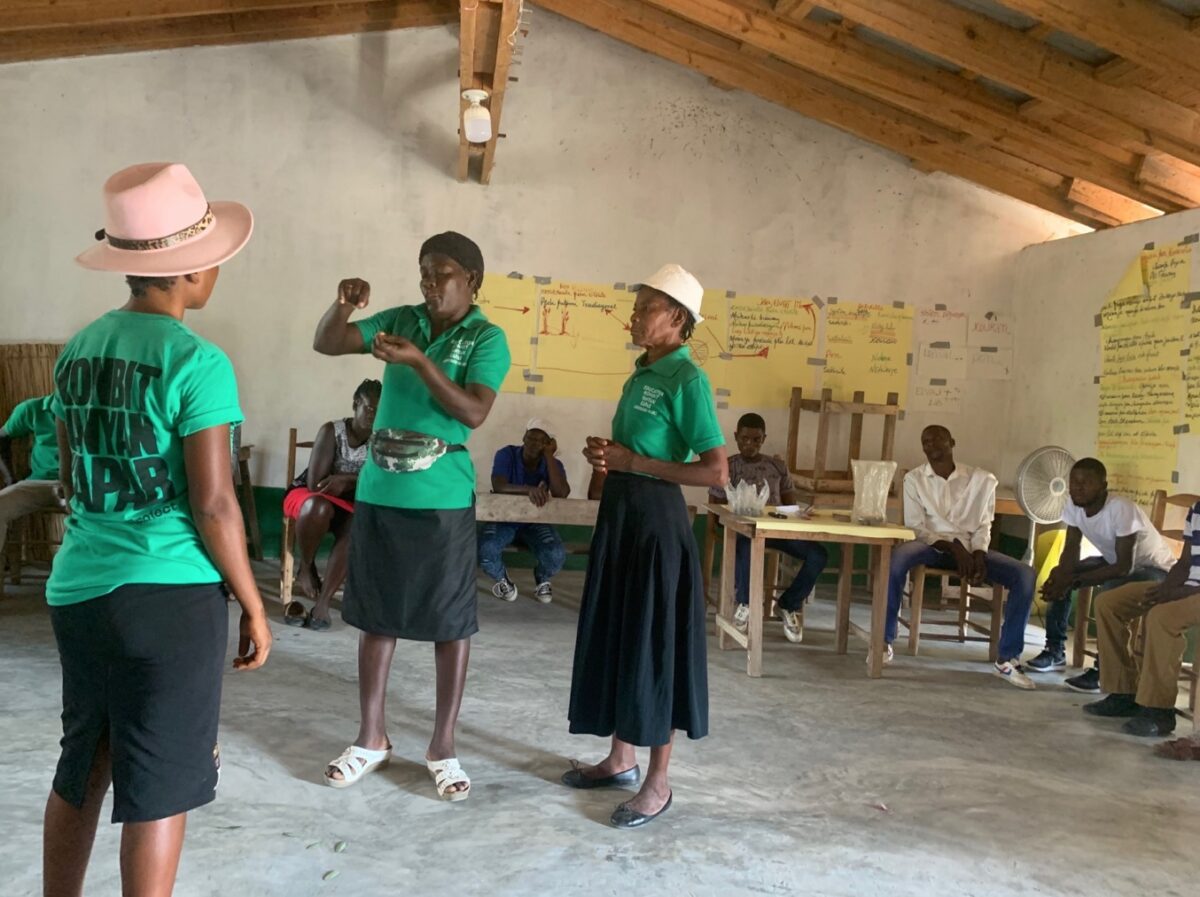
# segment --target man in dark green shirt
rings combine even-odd
[[[55,420],[50,408],[51,396],[41,396],[18,403],[0,431],[0,560],[3,556],[9,524],[22,517],[40,511],[50,510],[61,506],[58,478],[59,455],[57,445]],[[12,471],[11,441],[23,437],[30,437],[30,476],[17,482]]]

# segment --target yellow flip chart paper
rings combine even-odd
[[[690,343],[693,359],[705,372],[711,383],[718,409],[731,407],[731,393],[727,382],[728,362],[721,356],[727,343],[728,301],[726,290],[705,289],[700,313],[704,320],[697,326]]]
[[[901,407],[906,406],[909,374],[908,356],[912,349],[913,312],[911,306],[900,307],[839,302],[825,307],[825,365],[821,386],[831,389],[834,400],[851,401],[855,391],[863,390],[865,402],[884,403],[889,393],[897,393]]]
[[[1181,245],[1143,252],[1132,262],[1101,311],[1101,375],[1097,447],[1100,458],[1108,467],[1110,489],[1148,506],[1156,489],[1170,488],[1177,457],[1177,439],[1174,431],[1183,409],[1185,388],[1181,373],[1181,351],[1186,343],[1189,316],[1180,303],[1190,281],[1191,245]]]
[[[561,397],[616,400],[640,350],[630,347],[629,321],[635,299],[634,294],[608,286],[557,281],[540,286],[536,316],[536,375],[541,378],[536,384],[536,394]]]
[[[503,329],[507,338],[511,359],[510,369],[501,386],[501,392],[525,393],[528,387],[523,373],[532,368],[533,356],[531,341],[535,328],[537,296],[537,284],[530,278],[513,278],[497,275],[486,275],[476,303],[490,321]]]
[[[734,407],[753,409],[780,409],[788,407],[792,388],[799,386],[808,394],[814,387],[814,366],[808,362],[816,353],[818,314],[814,302],[798,298],[740,295],[728,300],[728,321],[720,359],[725,363],[722,372],[722,388],[729,389],[729,403]]]

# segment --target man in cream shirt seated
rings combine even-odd
[[[1035,586],[1034,570],[1005,554],[989,550],[997,481],[990,472],[956,463],[953,456],[954,440],[945,426],[926,426],[921,435],[922,448],[928,463],[907,473],[904,482],[904,523],[916,532],[916,540],[898,545],[892,555],[889,577],[888,613],[885,634],[886,662],[891,660],[901,600],[909,572],[920,564],[932,569],[953,571],[970,585],[992,582],[1008,590],[994,674],[1019,688],[1031,689],[1035,686],[1019,665]]]

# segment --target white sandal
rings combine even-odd
[[[344,750],[338,758],[328,764],[324,772],[324,777],[327,784],[336,788],[344,788],[354,784],[370,772],[387,766],[390,761],[392,746],[380,750],[371,750],[353,745]],[[332,778],[329,773],[331,767],[341,773],[342,779]]]
[[[461,767],[457,758],[449,758],[442,760],[432,760],[426,759],[426,765],[435,782],[439,795],[443,800],[452,801],[458,801],[468,798],[470,791],[470,780]],[[467,788],[448,792],[449,787],[466,782]]]

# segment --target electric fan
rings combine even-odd
[[[1036,528],[1037,524],[1053,524],[1061,521],[1064,508],[1069,500],[1068,487],[1069,474],[1075,460],[1066,449],[1056,446],[1045,446],[1034,451],[1021,462],[1016,475],[1015,496],[1019,505],[1030,521],[1030,534],[1029,543],[1023,561],[1030,564],[1034,560]]]

